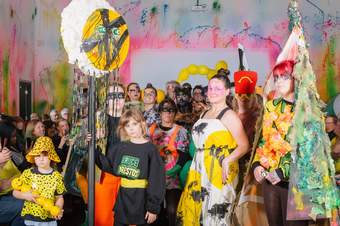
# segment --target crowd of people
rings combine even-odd
[[[166,82],[166,97],[157,104],[157,89],[149,83],[142,91],[138,83],[131,83],[126,86],[119,84],[112,85],[108,88],[107,101],[107,141],[106,150],[96,150],[95,156],[96,164],[102,171],[100,180],[95,185],[95,225],[157,225],[161,226],[188,225],[238,225],[253,226],[308,225],[308,221],[286,221],[289,178],[290,152],[288,135],[294,113],[294,78],[293,74],[294,62],[284,61],[274,67],[273,72],[277,96],[263,104],[262,96],[255,92],[255,83],[247,82],[240,77],[236,79],[234,85],[230,81],[230,72],[226,69],[221,69],[205,84],[192,87],[189,83],[180,84],[175,81]],[[0,130],[0,225],[80,225],[85,221],[86,205],[83,197],[68,193],[63,182],[63,174],[72,142],[70,138],[70,122],[68,109],[64,108],[59,112],[53,108],[48,115],[31,114],[30,121],[26,122],[21,117],[1,115]],[[340,115],[329,115],[325,114],[325,129],[329,136],[338,180],[340,172]],[[277,136],[284,147],[277,151],[270,136]],[[41,204],[41,196],[52,201],[50,205]],[[256,193],[249,193],[250,184],[257,188]],[[253,198],[259,196],[263,197],[263,201]],[[274,114],[278,116],[273,119],[269,118]],[[245,70],[243,76],[248,76]],[[247,207],[242,206],[247,201]]]

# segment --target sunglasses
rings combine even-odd
[[[161,112],[175,113],[177,111],[175,109],[171,108],[164,108],[160,110],[162,111]]]
[[[107,95],[107,99],[109,100],[120,99],[124,99],[125,97],[124,93],[122,92],[115,92],[111,93],[108,93]]]

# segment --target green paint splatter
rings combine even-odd
[[[37,12],[37,7],[35,7],[34,12],[32,14],[32,20],[34,20],[35,16],[36,18]]]
[[[151,8],[151,13],[150,11],[151,15],[156,15],[158,12],[158,10],[156,6],[155,6]]]
[[[212,9],[215,11],[220,11],[221,7],[221,5],[218,0],[217,0],[213,2]]]
[[[52,78],[54,78],[54,97],[56,97],[53,104],[55,105],[57,109],[62,109],[60,108],[68,107],[71,105],[72,95],[72,88],[70,84],[72,81],[72,75],[70,65],[67,63],[56,64],[55,66],[52,70]]]
[[[9,113],[9,54],[5,52],[2,63],[3,79],[3,87],[4,105],[4,109],[5,113]]]
[[[335,59],[336,42],[334,36],[332,36],[328,45],[328,53],[326,59],[326,76],[327,74],[326,80],[327,94],[329,98],[336,96],[337,92],[336,80],[335,75],[336,77],[335,64],[336,64]]]
[[[41,115],[47,112],[48,111],[47,106],[48,108],[48,102],[44,100],[43,101],[35,102],[33,106],[33,112],[35,112]]]
[[[45,96],[40,98],[36,100],[37,104],[34,105],[38,113],[42,112],[46,112],[51,109],[55,108],[59,110],[65,107],[71,108],[72,96],[72,85],[73,71],[70,65],[66,62],[62,62],[64,63],[59,63],[52,66],[45,70],[41,77],[41,84],[43,85],[42,89],[47,90],[49,97]],[[48,103],[41,102],[46,100]]]

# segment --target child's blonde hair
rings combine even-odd
[[[119,121],[119,126],[118,124],[117,132],[119,136],[122,141],[125,141],[130,139],[126,132],[125,127],[129,122],[132,118],[133,119],[137,122],[140,123],[142,129],[142,133],[143,137],[146,136],[147,128],[145,120],[143,114],[137,109],[130,109],[126,111],[125,111],[121,117]]]

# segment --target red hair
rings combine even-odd
[[[290,74],[294,71],[293,70],[295,63],[293,60],[287,60],[283,61],[279,63],[274,67],[272,72],[274,76],[277,75],[282,75],[286,73],[287,72],[291,73]]]

